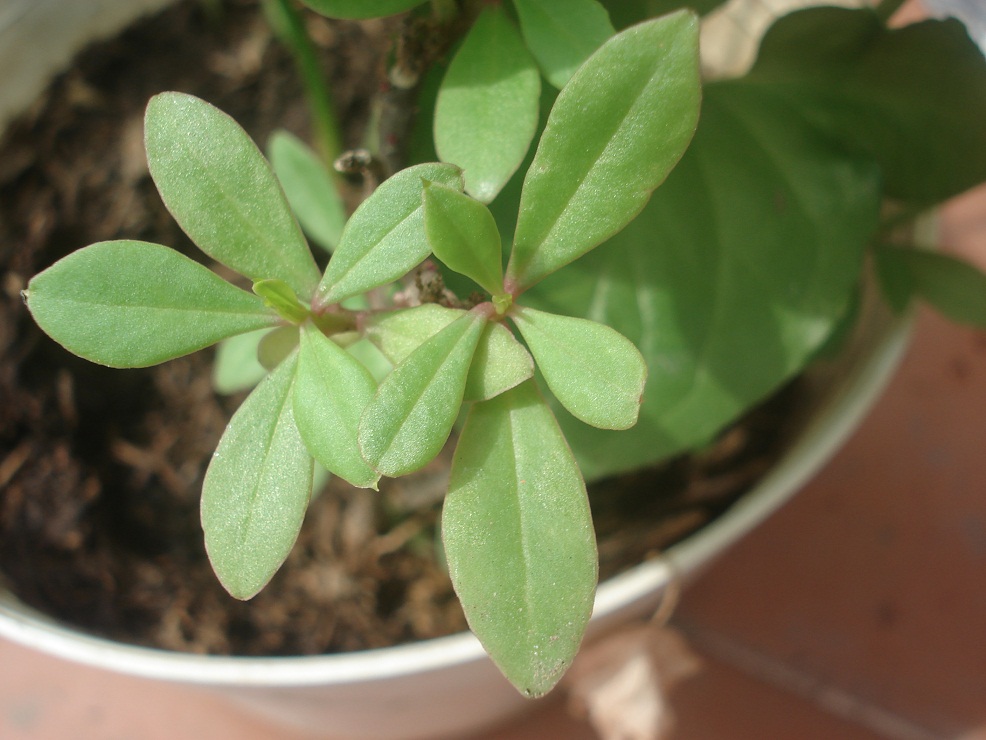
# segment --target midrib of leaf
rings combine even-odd
[[[131,304],[113,303],[94,300],[81,300],[70,298],[60,298],[54,299],[48,298],[49,302],[71,305],[105,307],[130,310],[142,310],[158,312],[168,314],[177,314],[198,313],[253,317],[261,317],[269,315],[273,319],[277,317],[263,310],[253,311],[238,310],[215,308],[177,308],[169,306],[160,306],[153,304]]]
[[[543,19],[549,20],[547,24],[552,30],[552,35],[563,38],[567,42],[570,47],[580,51],[584,48],[580,41],[578,36],[569,31],[569,25],[557,22],[555,17],[543,9],[534,2],[529,7],[533,8],[535,13],[539,13]]]
[[[508,423],[510,427],[511,447],[510,464],[511,462],[510,478],[514,483],[515,501],[517,510],[516,514],[520,535],[520,552],[523,562],[523,585],[525,605],[524,618],[529,633],[532,613],[531,607],[534,597],[531,590],[531,580],[528,576],[530,565],[532,559],[528,537],[524,509],[521,503],[520,489],[521,483],[518,473],[517,456],[517,450],[524,448],[518,444],[518,438],[514,415],[518,411],[511,409],[507,414]]]

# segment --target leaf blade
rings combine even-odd
[[[501,243],[495,220],[489,210],[481,202],[450,188],[430,183],[423,191],[425,230],[431,250],[447,267],[473,280],[491,295],[502,292],[503,272]]]

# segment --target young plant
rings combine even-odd
[[[489,198],[490,179],[471,180],[455,163],[424,163],[404,169],[382,183],[350,217],[321,276],[278,180],[257,147],[234,121],[202,100],[180,93],[160,93],[146,107],[145,143],[150,173],[170,213],[204,253],[252,282],[252,294],[224,281],[203,266],[161,245],[132,241],[103,242],[78,250],[33,278],[24,296],[40,327],[74,354],[111,367],[139,367],[165,361],[239,334],[269,330],[260,342],[261,361],[272,369],[233,415],[206,473],[201,509],[206,548],[219,580],[233,596],[247,600],[263,588],[286,557],[296,538],[312,491],[313,460],[355,486],[376,488],[380,477],[405,475],[426,465],[443,447],[463,409],[467,416],[456,447],[442,525],[449,570],[471,626],[507,677],[527,696],[542,695],[558,681],[577,649],[592,607],[597,568],[594,536],[582,472],[533,377],[535,364],[555,398],[575,417],[603,429],[626,429],[636,422],[647,369],[632,342],[605,325],[527,305],[526,292],[618,232],[635,217],[684,152],[696,127],[700,95],[696,16],[682,11],[632,28],[608,40],[567,80],[552,109],[525,179],[506,269],[497,222],[486,206],[463,190]],[[431,254],[486,294],[476,304],[453,307],[432,303],[378,310],[352,308],[352,300],[402,279]],[[349,349],[365,336],[395,365],[380,383]],[[273,150],[294,158],[299,150],[283,139]]]

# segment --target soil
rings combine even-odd
[[[142,114],[147,98],[161,90],[180,90],[204,97],[229,113],[260,143],[279,125],[305,136],[308,116],[291,58],[271,37],[253,1],[226,0],[218,17],[209,15],[210,3],[184,2],[87,51],[8,132],[0,148],[0,565],[3,580],[24,602],[89,631],[132,643],[200,653],[256,655],[309,654],[363,649],[440,636],[465,629],[465,622],[433,544],[448,467],[442,459],[412,478],[383,481],[379,495],[333,481],[314,499],[298,542],[284,567],[263,592],[247,604],[228,597],[208,567],[198,520],[198,495],[206,466],[229,417],[244,396],[218,397],[210,385],[211,350],[147,369],[122,371],[95,366],[68,354],[38,331],[18,296],[31,275],[85,244],[118,237],[171,244],[195,259],[203,259],[166,213],[148,176],[142,149]],[[599,539],[602,578],[657,553],[721,512],[769,466],[785,434],[785,409],[795,391],[789,389],[729,432],[704,456],[680,458],[660,468],[593,485],[590,492]],[[350,141],[355,146],[368,118],[368,94],[379,86],[378,64],[397,30],[391,22],[336,23],[308,17]]]

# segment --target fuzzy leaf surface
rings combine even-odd
[[[276,175],[282,186],[290,206],[303,229],[316,244],[331,253],[339,242],[346,220],[343,202],[332,176],[316,153],[298,138],[284,130],[278,130],[272,136],[268,144],[270,162]]]
[[[272,169],[248,135],[232,118],[206,102],[187,94],[168,92],[152,97],[145,113],[145,144],[150,172],[165,205],[186,234],[209,256],[254,281],[276,277],[287,282],[298,295],[308,299],[319,280],[319,271]]]
[[[501,241],[496,223],[488,208],[480,202],[451,188],[431,183],[424,190],[425,231],[432,253],[449,268],[472,279],[486,291],[492,295],[503,291],[503,274]]]
[[[389,16],[411,9],[426,2],[428,0],[301,0],[304,4],[317,12],[330,18],[347,19],[365,19]]]
[[[297,358],[293,355],[259,384],[232,417],[206,473],[202,491],[201,516],[208,556],[219,580],[231,595],[239,599],[249,599],[264,587],[286,558],[297,538],[311,494],[313,477],[313,463],[294,422],[291,398]]]
[[[359,423],[363,412],[376,391],[377,385],[370,373],[355,357],[310,325],[302,328],[297,374],[293,398],[295,419],[299,430],[310,452],[326,469],[357,487],[375,488],[380,476],[366,464],[359,451],[358,438]]]
[[[846,314],[859,280],[863,252],[877,226],[881,196],[879,172],[871,163],[851,157],[805,121],[794,105],[738,82],[706,85],[702,118],[692,146],[638,219],[608,243],[525,295],[525,304],[543,310],[579,315],[613,327],[640,348],[649,372],[639,423],[627,432],[595,430],[559,413],[559,420],[588,478],[629,470],[709,442],[724,426],[800,371]]]
[[[200,264],[165,246],[145,242],[121,240],[97,243],[66,256],[30,280],[27,293],[28,308],[38,325],[68,351],[93,362],[119,368],[145,367],[193,352],[234,335],[278,324],[278,314],[264,307],[261,299],[234,286]]]
[[[473,405],[458,442],[442,517],[443,540],[451,578],[471,628],[505,676],[524,694],[532,698],[546,693],[560,678],[578,650],[592,607],[597,575],[597,553],[585,486],[577,464],[551,412],[531,380],[488,401]]]
[[[397,477],[421,468],[439,453],[448,438],[462,402],[469,368],[486,321],[484,317],[474,312],[468,312],[440,331],[415,350],[386,377],[363,414],[359,431],[359,443],[364,459],[381,474]]]
[[[550,83],[557,88],[562,88],[586,59],[615,32],[605,7],[595,0],[514,0],[525,42],[536,59],[541,70]]]
[[[698,22],[694,13],[683,11],[632,27],[610,39],[577,71],[556,99],[523,187],[513,249],[507,271],[507,280],[523,290],[586,253],[624,227],[643,207],[680,158],[692,138],[697,120],[701,93],[698,63]]]
[[[419,346],[447,326],[465,314],[463,310],[447,308],[436,304],[424,304],[416,307],[372,314],[366,320],[365,331],[367,336],[394,365],[398,365]]]
[[[534,362],[527,350],[514,336],[510,330],[500,323],[488,322],[479,341],[468,376],[464,396],[465,401],[480,401],[492,398],[518,385],[534,375]]]
[[[636,424],[648,371],[645,361],[635,346],[621,334],[607,326],[593,321],[534,310],[523,306],[513,314],[513,319],[528,345],[549,388],[570,413],[583,422],[602,429],[627,429]]]
[[[318,289],[318,299],[324,304],[332,304],[401,278],[428,256],[430,249],[425,235],[422,197],[423,181],[436,182],[461,191],[463,186],[461,170],[452,164],[425,163],[402,170],[384,182],[357,209],[350,218]]]
[[[440,159],[463,167],[466,192],[485,204],[491,202],[523,161],[537,129],[539,114],[540,78],[536,65],[513,24],[500,7],[491,6],[484,9],[453,59],[441,84],[435,109],[434,130],[435,145]]]

